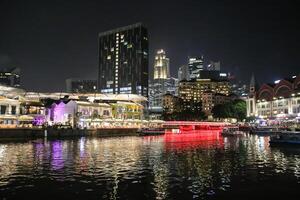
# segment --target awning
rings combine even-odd
[[[34,119],[34,117],[27,115],[23,115],[19,117],[18,120],[21,121],[33,121]]]

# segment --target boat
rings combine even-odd
[[[272,145],[281,144],[293,144],[300,145],[300,131],[281,131],[281,132],[274,135],[270,136],[270,141],[268,142]]]
[[[279,130],[281,129],[277,127],[253,127],[255,128],[251,129],[250,133],[258,135],[271,135],[276,134],[281,132],[283,130]]]
[[[239,127],[235,127],[235,126],[233,127],[224,127],[224,128],[221,133],[223,137],[224,136],[232,136],[243,135],[243,132],[241,131],[239,131]]]
[[[151,135],[161,135],[165,133],[165,129],[163,128],[142,128],[138,130],[139,135],[144,135],[142,136]]]

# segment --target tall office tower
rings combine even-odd
[[[148,97],[148,36],[147,29],[140,23],[104,32],[99,34],[99,65],[98,84],[98,88],[101,93],[126,94],[136,94]]]
[[[162,49],[161,49],[156,52],[154,63],[154,80],[159,79],[166,79],[170,77],[169,62],[169,58],[166,57],[166,54],[164,50]]]
[[[189,57],[188,60],[188,64],[190,76],[190,79],[199,78],[200,76],[200,71],[203,70],[204,70],[204,65],[203,56],[199,56],[201,57]]]
[[[179,68],[178,73],[178,80],[180,81],[184,80],[188,80],[190,79],[189,70],[188,66],[187,65],[183,65]]]

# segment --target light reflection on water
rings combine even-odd
[[[0,197],[11,198],[20,198],[35,195],[41,195],[45,198],[67,198],[84,199],[88,197],[92,199],[154,199],[213,198],[220,199],[234,195],[238,197],[250,193],[260,192],[261,184],[269,186],[273,191],[277,187],[276,183],[282,182],[280,189],[299,195],[298,189],[300,181],[300,148],[269,148],[269,137],[262,137],[246,135],[239,137],[223,137],[217,132],[204,131],[198,133],[179,135],[169,133],[163,136],[99,138],[85,138],[61,140],[40,140],[25,142],[0,143]]]

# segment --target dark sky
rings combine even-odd
[[[235,73],[240,80],[248,81],[253,71],[260,82],[269,81],[300,73],[299,61],[300,45],[300,17],[299,6],[290,0],[230,1],[203,0],[191,1],[187,0],[181,1],[132,1],[124,0],[120,1],[112,0],[105,1],[95,0],[53,0],[49,1],[43,0],[36,1],[28,0],[0,0],[0,67],[20,67],[22,71],[22,84],[27,90],[42,91],[63,91],[65,87],[65,79],[70,77],[91,78],[96,78],[97,68],[97,33],[138,22],[144,23],[149,30],[150,44],[150,62],[149,67],[152,71],[153,55],[155,49],[164,48],[168,55],[172,74],[177,76],[177,70],[180,65],[185,64],[188,55],[204,54],[206,60],[220,60],[222,68]]]

